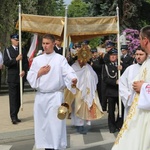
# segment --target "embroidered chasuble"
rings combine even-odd
[[[87,64],[81,68],[78,62],[75,62],[72,66],[72,67],[75,71],[78,78],[78,81],[76,87],[76,94],[73,94],[68,90],[66,88],[65,93],[65,100],[70,106],[70,112],[72,111],[71,108],[72,103],[74,102],[75,104],[75,115],[82,119],[87,120],[95,120],[100,118],[103,116],[103,112],[99,100],[96,88],[97,88],[96,86],[98,82],[97,75],[89,64]]]

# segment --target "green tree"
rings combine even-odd
[[[89,4],[86,3],[81,0],[73,0],[69,6],[68,7],[68,16],[71,17],[82,17],[90,15],[89,14]]]
[[[64,16],[65,8],[64,0],[38,0],[37,8],[38,12],[39,15],[54,16]]]
[[[14,33],[15,32],[19,32],[15,29],[16,23],[16,22],[18,19],[18,4],[19,6],[18,0],[14,0],[12,4],[12,2],[8,0],[5,0],[1,2],[0,9],[0,34],[2,38],[0,38],[0,42],[2,46],[2,50],[3,48],[8,46],[10,42],[10,34]],[[36,1],[26,0],[22,0],[21,2],[22,8],[22,12],[25,13],[36,13],[36,9],[35,7]]]
[[[57,8],[56,15],[57,16],[65,16],[65,7],[64,0],[58,0],[56,10]]]
[[[150,4],[150,0],[83,0],[84,2],[92,4],[91,5],[91,15],[94,16],[109,16],[116,15],[116,7],[118,6],[119,8],[120,26],[122,30],[126,28],[129,28],[140,29],[142,26],[150,23],[150,16],[149,12]]]
[[[16,22],[18,19],[18,4],[19,6],[18,0],[14,0],[13,3],[9,0],[3,0],[2,2],[1,0],[0,11],[0,35],[4,38],[0,38],[0,42],[2,46],[2,49],[8,46],[10,42],[10,34],[14,33],[19,31],[15,29]],[[65,5],[64,4],[64,0],[20,0],[22,11],[22,13],[29,14],[34,14],[50,16],[64,16]],[[26,41],[29,39],[30,35],[29,33],[23,33],[22,36],[25,41]]]

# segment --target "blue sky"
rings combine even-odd
[[[71,2],[71,0],[64,0],[65,4],[70,4]]]

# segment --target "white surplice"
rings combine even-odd
[[[73,104],[72,114],[71,116],[72,124],[76,126],[83,126],[85,123],[85,121],[87,125],[90,125],[90,120],[94,120],[94,117],[93,118],[91,117],[88,118],[89,115],[87,115],[90,110],[94,102],[95,106],[95,116],[97,113],[97,117],[95,117],[95,119],[98,119],[102,117],[103,116],[103,112],[100,104],[98,96],[96,91],[97,89],[98,78],[97,75],[93,69],[89,64],[87,64],[82,67],[81,68],[77,60],[72,66],[72,67],[76,73],[78,80],[76,87],[78,89],[76,94],[74,103]]]
[[[134,91],[132,87],[133,81],[133,80],[137,75],[139,72],[141,65],[137,64],[132,64],[134,65],[131,65],[128,67],[126,69],[119,79],[119,94],[121,97],[121,99],[124,105],[124,119],[125,119],[127,115],[129,110],[132,103],[132,94],[133,96],[135,92]],[[130,99],[131,97],[131,101]]]
[[[71,88],[72,80],[73,78],[77,78],[77,77],[74,71],[69,65],[67,62],[66,58],[54,52],[51,54],[44,54],[36,57],[33,61],[30,69],[27,76],[27,79],[31,86],[31,87],[36,89],[37,90],[35,98],[34,107],[34,112],[35,138],[35,142],[36,148],[48,148],[61,149],[65,149],[67,145],[66,134],[66,125],[65,120],[58,120],[57,115],[58,109],[64,100],[64,96],[63,91],[65,87],[66,87],[73,92],[76,92]],[[46,74],[38,78],[37,77],[38,72],[41,67],[45,66],[46,65],[50,65],[50,71]]]
[[[142,65],[139,73],[135,80],[136,81],[144,80],[145,83],[143,84],[141,89],[140,94],[136,94],[134,98],[133,102],[129,111],[129,113],[121,129],[117,136],[116,140],[113,147],[112,146],[112,150],[150,150],[150,133],[149,129],[150,125],[150,82],[150,55],[145,62]]]

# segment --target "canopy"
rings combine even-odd
[[[22,14],[21,17],[21,30],[24,31],[36,33],[39,33],[43,34],[47,33],[52,34],[57,36],[61,36],[63,31],[64,25],[63,26],[64,22],[64,17],[58,17],[48,16],[32,15],[26,14]],[[18,22],[16,27],[18,28]]]
[[[114,16],[107,17],[109,16],[105,17],[81,17],[71,18],[67,18],[67,36],[69,36],[71,37],[71,41],[76,42],[81,41],[85,39],[89,39],[100,36],[111,34],[116,34],[118,33],[117,24],[117,18],[118,17]],[[21,20],[22,26],[21,24],[22,31],[45,34],[46,33],[52,34],[56,36],[63,37],[64,23],[65,18],[64,17],[48,16],[34,15],[26,14],[22,14],[21,16]],[[18,25],[17,23],[17,27],[18,29]]]
[[[116,16],[112,16],[114,17],[82,17],[72,18],[68,18],[67,31],[67,35],[71,37],[72,41],[81,41],[85,39],[89,39],[95,37],[111,34],[116,34],[118,33],[117,26]]]

